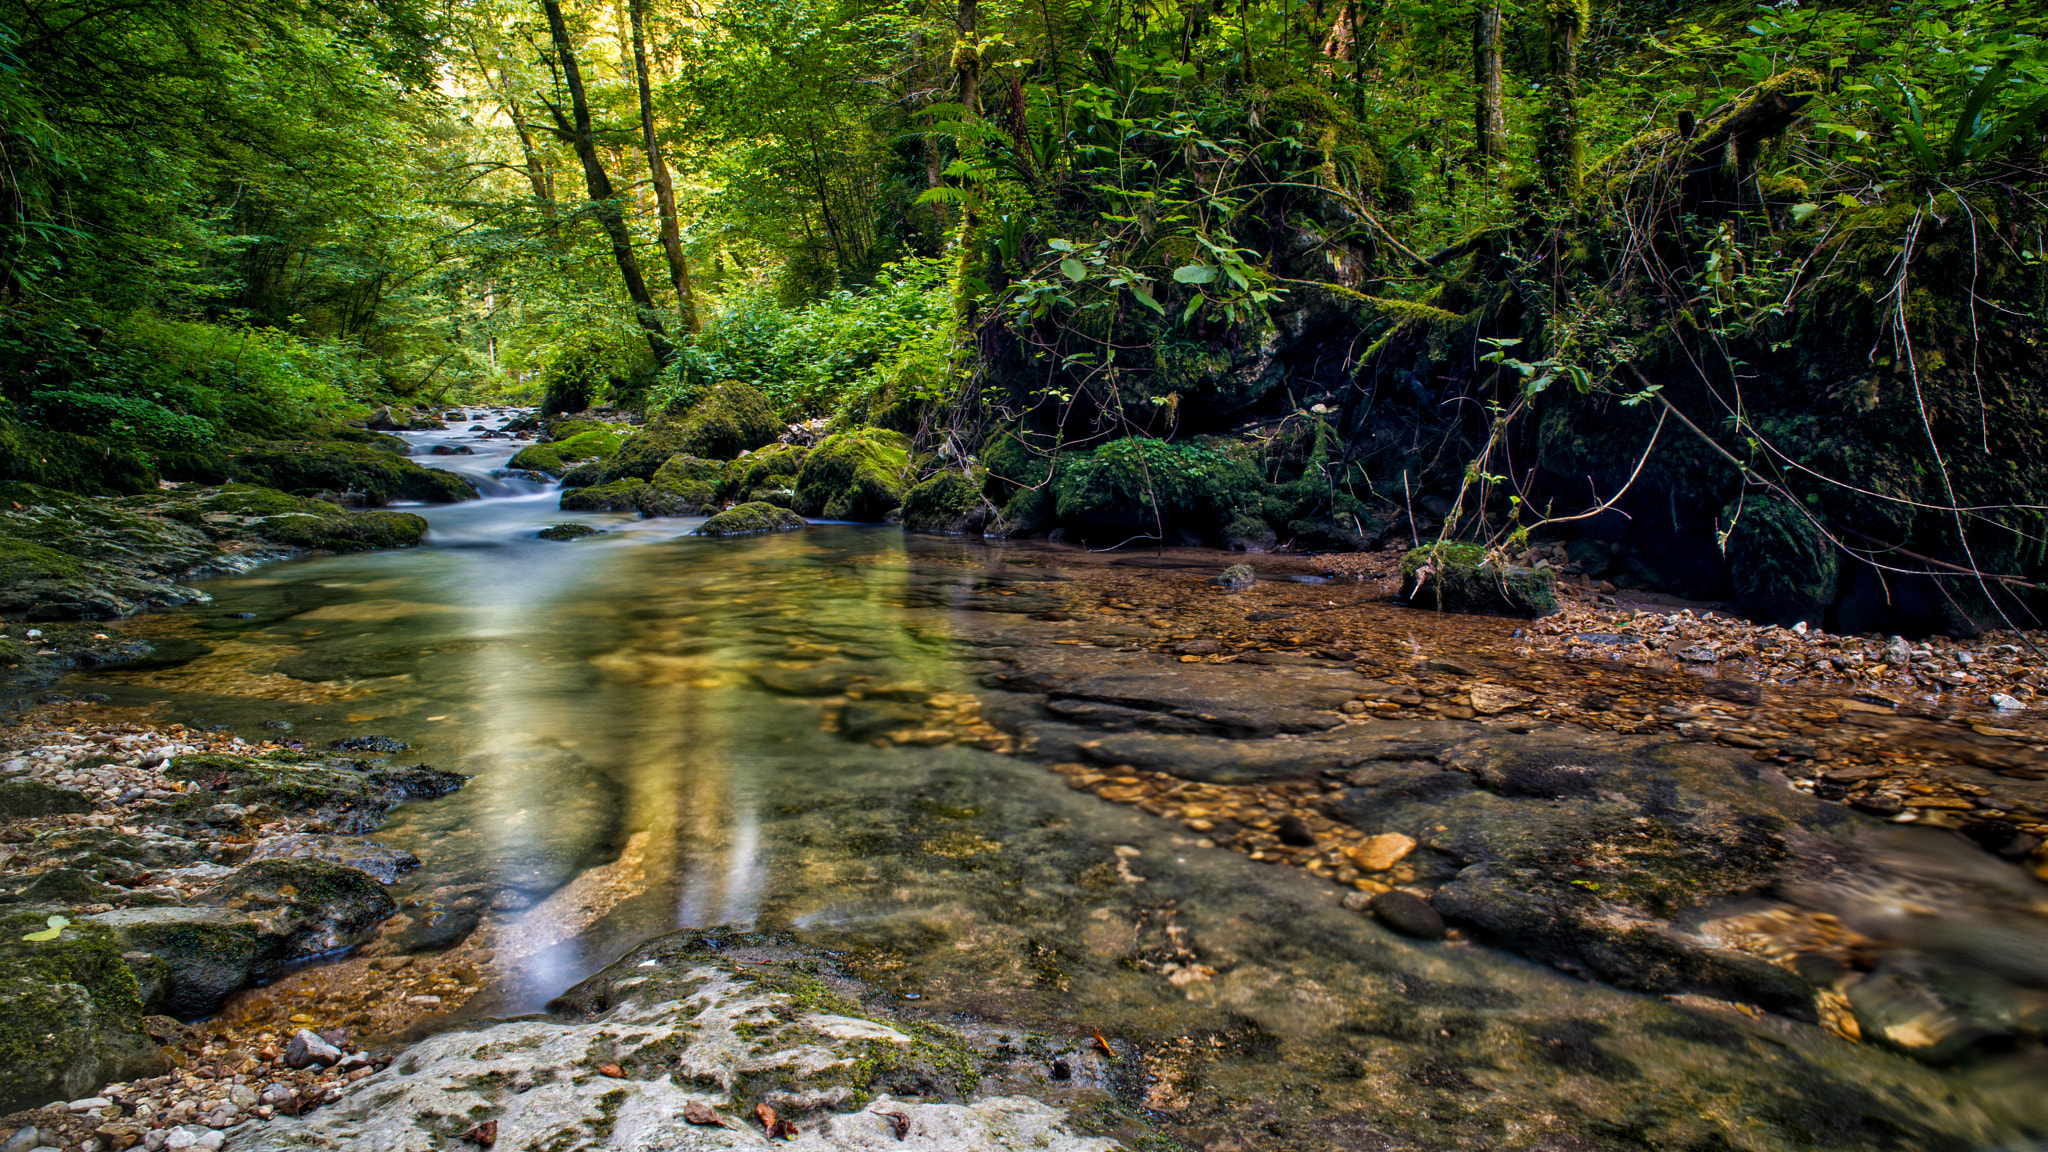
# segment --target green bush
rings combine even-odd
[[[847,412],[854,420],[865,420],[869,404],[881,397],[900,402],[941,389],[947,377],[944,338],[948,313],[945,263],[929,259],[909,259],[888,267],[873,287],[842,290],[805,308],[791,308],[775,300],[773,287],[765,283],[729,297],[702,336],[686,348],[677,369],[653,389],[649,406],[687,407],[725,381],[740,381],[759,390],[775,410],[797,416]]]

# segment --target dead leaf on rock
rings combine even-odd
[[[755,1114],[765,1128],[767,1136],[771,1139],[781,1138],[794,1139],[800,1134],[798,1128],[786,1119],[779,1119],[772,1107],[765,1103],[757,1103],[755,1110]]]
[[[686,1103],[683,1114],[686,1122],[695,1125],[723,1125],[724,1119],[719,1113],[701,1101],[692,1100]]]
[[[611,1078],[620,1079],[627,1077],[625,1072],[618,1064],[603,1064],[597,1068],[601,1075]]]
[[[498,1125],[497,1120],[489,1120],[462,1134],[460,1140],[483,1147],[491,1147],[497,1139]]]
[[[902,1141],[906,1139],[909,1133],[911,1125],[910,1119],[905,1113],[879,1113],[879,1115],[889,1120],[892,1133],[897,1141]]]

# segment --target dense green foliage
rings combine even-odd
[[[1941,619],[2011,610],[2048,571],[2045,323],[2047,319],[2048,17],[2013,0],[1503,7],[1495,100],[1480,4],[1252,0],[1237,5],[781,0],[718,7],[386,0],[289,9],[222,0],[95,7],[86,0],[0,1],[0,473],[84,492],[143,492],[161,479],[251,478],[312,491],[333,477],[289,474],[275,444],[309,443],[308,458],[392,471],[336,435],[375,405],[514,398],[564,414],[610,404],[653,421],[619,443],[611,429],[556,430],[517,464],[640,510],[758,498],[818,515],[889,516],[921,482],[951,474],[917,515],[935,523],[985,500],[991,529],[1201,540],[1239,547],[1360,548],[1433,537],[1513,550],[1532,533],[1594,540],[1604,573],[1791,611],[1832,611],[1865,571],[1942,572]],[[728,461],[787,436],[820,448],[753,473],[655,481],[671,457]]]

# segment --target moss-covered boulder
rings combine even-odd
[[[585,512],[610,512],[639,511],[642,494],[649,486],[644,480],[624,478],[588,487],[565,489],[558,503],[562,511]]]
[[[1488,558],[1486,550],[1475,544],[1445,544],[1423,546],[1407,552],[1401,561],[1402,602],[1451,612],[1471,612],[1536,617],[1558,611],[1552,572],[1504,564]]]
[[[711,517],[697,530],[697,534],[708,536],[724,536],[779,531],[804,527],[806,522],[792,511],[763,502],[750,502],[741,504]]]
[[[1799,621],[1818,621],[1836,595],[1840,571],[1838,551],[1811,517],[1787,500],[1765,495],[1726,506],[1719,523],[1730,524],[1725,552],[1739,607],[1760,623],[1789,625]]]
[[[397,905],[379,884],[359,870],[322,860],[304,858],[259,861],[242,867],[206,891],[198,900],[204,906],[232,909],[256,925],[255,950],[251,971],[259,978],[273,975],[290,965],[358,944],[372,929],[397,912]]]
[[[569,489],[593,486],[602,483],[606,462],[601,460],[590,460],[569,467],[562,472],[560,478],[562,489]]]
[[[566,471],[568,466],[550,444],[533,444],[523,448],[512,456],[506,466],[515,470],[543,473],[550,476],[559,477]]]
[[[536,535],[540,539],[555,541],[571,541],[605,533],[601,530],[582,524],[560,524],[541,529]]]
[[[828,437],[808,454],[796,478],[794,510],[803,515],[828,519],[879,522],[901,505],[908,490],[910,441],[903,434],[868,427]]]
[[[254,444],[232,455],[227,466],[231,479],[297,493],[328,491],[357,494],[372,504],[387,504],[398,500],[443,503],[479,498],[475,484],[451,472],[429,468],[369,446],[330,442],[274,441]]]
[[[211,907],[123,908],[90,917],[90,921],[113,930],[121,954],[132,958],[141,953],[154,958],[155,963],[146,966],[150,980],[143,990],[144,1010],[188,1020],[214,1013],[225,999],[251,980],[261,950],[259,925],[237,912]]]
[[[772,403],[765,394],[748,384],[736,380],[714,386],[681,420],[682,435],[681,450],[691,455],[716,460],[731,460],[741,452],[759,448],[774,441],[786,429]]]
[[[48,912],[22,911],[0,916],[0,1112],[12,1112],[89,1095],[105,1083],[157,1074],[169,1066],[145,1031],[140,990],[109,927],[84,922],[63,926],[51,939],[23,939],[48,931]]]
[[[794,489],[796,480],[809,449],[798,445],[776,443],[741,455],[727,464],[724,480],[724,490],[728,495],[742,494],[759,489]]]
[[[621,442],[617,450],[607,457],[595,471],[591,485],[609,484],[623,479],[650,480],[670,457],[685,451],[685,426],[675,419],[665,419],[648,424]]]
[[[717,510],[725,466],[720,462],[686,454],[678,454],[665,461],[653,478],[650,486],[657,491],[648,495],[642,507],[644,515],[701,515]],[[649,511],[650,506],[660,504],[661,511]]]
[[[509,468],[543,473],[559,477],[573,464],[583,461],[600,461],[614,453],[626,437],[620,426],[597,421],[553,421],[548,424],[549,440],[545,443],[528,445],[513,456],[508,463]]]
[[[1211,537],[1217,525],[1231,521],[1241,508],[1253,504],[1261,494],[1260,476],[1250,464],[1200,444],[1129,436],[1088,451],[1061,454],[1050,488],[1058,521],[1069,526],[1133,533],[1179,530],[1197,537]]]
[[[1267,521],[1255,516],[1240,516],[1229,522],[1224,528],[1222,534],[1222,544],[1227,550],[1253,553],[1269,552],[1277,543],[1277,535]]]
[[[352,513],[335,508],[335,514],[295,513],[266,518],[259,529],[263,536],[278,543],[320,551],[343,553],[414,546],[421,542],[429,526],[424,518],[415,514],[382,510],[375,510]]]
[[[902,524],[907,531],[947,535],[981,534],[994,512],[982,494],[982,484],[958,472],[947,471],[929,478],[909,490],[902,506]]]

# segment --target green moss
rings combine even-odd
[[[778,531],[805,527],[805,520],[793,512],[767,503],[752,502],[739,505],[711,517],[697,531],[697,535],[720,536]]]
[[[1402,557],[1402,600],[1413,605],[1455,612],[1475,612],[1530,616],[1542,616],[1558,610],[1551,572],[1503,565],[1488,559],[1485,549],[1473,544],[1444,543],[1415,548]]]
[[[722,491],[730,495],[743,495],[758,489],[794,489],[795,480],[808,453],[800,446],[785,444],[770,444],[758,450],[744,454],[727,464],[722,483]]]
[[[608,484],[624,479],[649,480],[669,458],[684,450],[685,429],[679,421],[664,419],[650,424],[623,440],[618,449],[597,468],[592,484]]]
[[[553,541],[571,541],[604,533],[602,531],[583,524],[561,524],[542,529],[537,534],[538,538]]]
[[[785,429],[772,403],[765,394],[743,382],[728,381],[715,386],[681,420],[681,450],[700,457],[721,460],[731,459],[743,451],[759,448],[774,441]]]
[[[535,444],[523,448],[512,456],[507,466],[513,469],[542,473],[559,477],[568,467],[552,445]]]
[[[595,486],[564,491],[560,499],[560,508],[565,511],[595,512],[600,511],[638,511],[642,491],[649,486],[643,480],[624,478]]]
[[[909,439],[900,433],[870,428],[837,434],[824,440],[807,456],[796,480],[794,509],[801,514],[835,520],[879,521],[902,504],[908,489]]]
[[[1138,533],[1178,527],[1209,532],[1258,498],[1260,478],[1248,464],[1192,443],[1129,436],[1085,453],[1062,453],[1051,489],[1055,514],[1061,522],[1082,526],[1102,526]]]
[[[45,912],[0,915],[0,1110],[15,1111],[90,1092],[109,1080],[151,1074],[162,1066],[141,1024],[143,1006],[136,978],[123,960],[114,933],[99,924],[75,923],[62,929],[53,941],[28,941],[22,937],[45,929]]]
[[[417,514],[388,511],[348,512],[337,509],[327,515],[293,514],[266,518],[257,527],[268,539],[298,547],[340,553],[414,546],[420,543],[430,524]]]
[[[35,818],[55,815],[92,812],[94,806],[80,793],[33,781],[0,784],[0,817],[19,818]]]
[[[903,504],[902,520],[905,530],[938,534],[969,534],[980,531],[987,517],[988,506],[982,495],[983,484],[958,472],[947,471],[931,477],[909,490]]]

